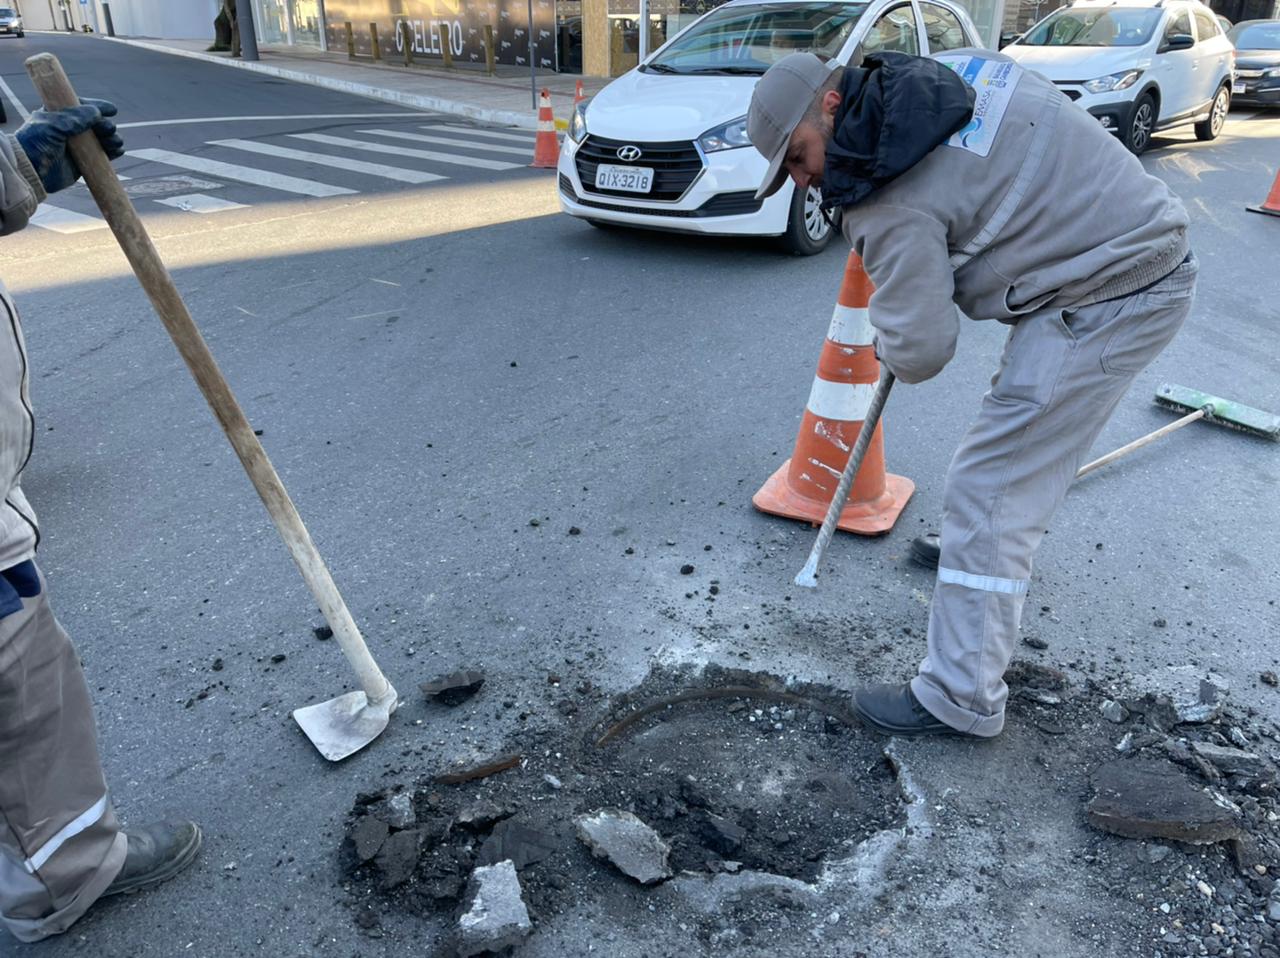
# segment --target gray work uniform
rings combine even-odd
[[[1007,690],[1002,677],[1016,644],[1035,551],[1086,453],[1134,378],[1170,341],[1190,312],[1197,268],[1186,234],[1188,219],[1181,202],[1085,112],[1068,101],[1050,82],[991,51],[952,52],[944,56],[977,90],[976,120],[867,200],[847,209],[843,228],[877,288],[868,308],[882,362],[902,380],[916,383],[937,374],[953,354],[960,324],[956,306],[973,319],[996,319],[1013,326],[1003,355],[978,417],[951,462],[945,489],[939,570],[930,613],[928,653],[911,688],[930,713],[958,730],[986,737],[1002,731]]]
[[[67,930],[105,890],[124,864],[127,842],[111,807],[98,754],[93,711],[78,656],[50,609],[46,590],[33,561],[38,540],[36,518],[21,490],[20,477],[32,450],[34,423],[28,391],[27,358],[18,316],[12,300],[0,284],[0,556],[0,924],[21,941],[35,941]],[[24,227],[44,194],[26,157],[12,139],[0,133],[0,236]]]

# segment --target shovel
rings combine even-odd
[[[240,460],[363,688],[293,712],[294,718],[321,754],[330,761],[339,761],[366,746],[383,731],[398,703],[397,693],[375,663],[332,578],[283,485],[224,378],[134,208],[92,131],[71,138],[68,146],[84,180],[125,255]],[[56,56],[41,53],[26,60],[26,68],[47,110],[78,106],[78,98]]]

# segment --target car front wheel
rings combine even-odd
[[[793,192],[787,231],[782,238],[782,245],[785,250],[796,255],[814,255],[823,251],[829,243],[833,234],[832,222],[821,211],[822,196],[821,191],[813,186],[802,190],[797,188]]]
[[[1155,127],[1157,112],[1155,101],[1150,92],[1142,95],[1136,103],[1123,137],[1124,146],[1137,156],[1143,153],[1149,145],[1152,133]]]
[[[1218,91],[1213,103],[1209,117],[1193,127],[1198,140],[1207,141],[1215,139],[1222,132],[1230,106],[1230,92],[1228,87],[1224,84]]]

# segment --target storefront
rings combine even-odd
[[[294,45],[319,49],[327,49],[324,25],[327,10],[324,0],[252,0],[258,41],[264,44]]]

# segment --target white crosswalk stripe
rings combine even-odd
[[[209,140],[209,145],[218,146],[287,159],[292,159],[411,184],[422,184],[442,180],[447,178],[436,174],[308,151],[298,150],[272,144],[240,139]]]
[[[362,134],[382,136],[392,138],[465,149],[480,149],[484,151],[518,155],[524,157],[531,157],[531,147],[517,147],[451,138],[388,130],[376,129],[358,131]]]
[[[176,196],[155,200],[155,202],[187,212],[206,214],[248,208],[245,204],[230,201],[200,193]]]
[[[335,186],[307,179],[180,153],[162,149],[145,148],[132,151],[130,155],[136,158],[282,191],[315,197],[326,197],[357,194],[357,190]]]
[[[521,143],[532,149],[536,136],[533,132],[520,134],[494,130],[446,124],[423,125],[422,129],[451,133],[482,136],[488,138]]]
[[[329,145],[384,154],[421,159],[471,168],[498,171],[518,169],[522,165],[484,159],[478,157],[413,149],[317,133],[289,134],[291,138]]]
[[[98,217],[84,214],[45,203],[40,206],[30,220],[31,224],[57,233],[71,234],[107,228],[106,222]]]

